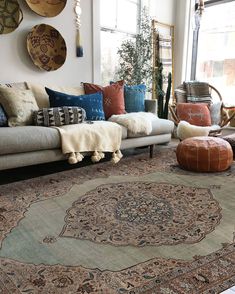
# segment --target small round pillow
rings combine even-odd
[[[229,168],[232,163],[233,159],[233,154],[232,149],[229,143],[224,140],[220,138],[212,137],[194,137],[183,140],[177,147],[176,154],[179,165],[183,168],[187,170],[201,172],[214,172],[223,171]]]

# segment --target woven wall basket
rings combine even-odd
[[[66,60],[67,50],[65,41],[59,32],[53,27],[45,24],[35,25],[27,37],[27,49],[32,60],[36,66],[43,70],[50,71],[56,70],[62,66]]]
[[[64,8],[66,4],[67,0],[46,0],[48,1],[42,0],[26,0],[27,3],[31,10],[32,10],[39,15],[45,17],[54,17],[61,13],[61,12]]]
[[[19,4],[17,0],[0,0],[0,34],[5,34],[13,32],[19,25],[23,19],[23,14],[19,6]]]

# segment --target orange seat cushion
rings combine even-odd
[[[201,103],[179,103],[178,102],[176,111],[178,116],[179,120],[183,120],[193,125],[200,126],[211,126],[211,118],[210,111],[208,105],[209,104]]]
[[[233,154],[232,149],[229,143],[224,140],[220,138],[210,137],[194,137],[183,140],[177,147],[176,154],[179,165],[186,170],[202,172],[214,172],[223,171],[229,168],[232,163],[233,159]]]

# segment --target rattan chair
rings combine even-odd
[[[213,86],[209,84],[209,88],[211,93],[212,101],[216,99],[218,101],[220,100],[222,102],[220,112],[220,117],[221,117],[220,121],[218,125],[220,126],[220,130],[214,130],[210,131],[210,135],[214,135],[221,131],[223,127],[227,126],[231,119],[232,119],[235,117],[235,113],[229,117],[227,113],[224,108],[223,100],[222,96],[218,90]],[[177,90],[184,89],[184,84],[181,84],[180,86],[176,88],[173,99],[173,103],[169,107],[172,119],[177,127],[180,121],[180,120],[177,115],[176,110],[177,103],[183,102],[187,102],[186,97],[185,95],[185,101],[182,101],[182,95],[179,95],[177,91]]]

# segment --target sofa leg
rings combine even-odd
[[[154,149],[154,145],[150,145],[150,158],[153,158]]]

